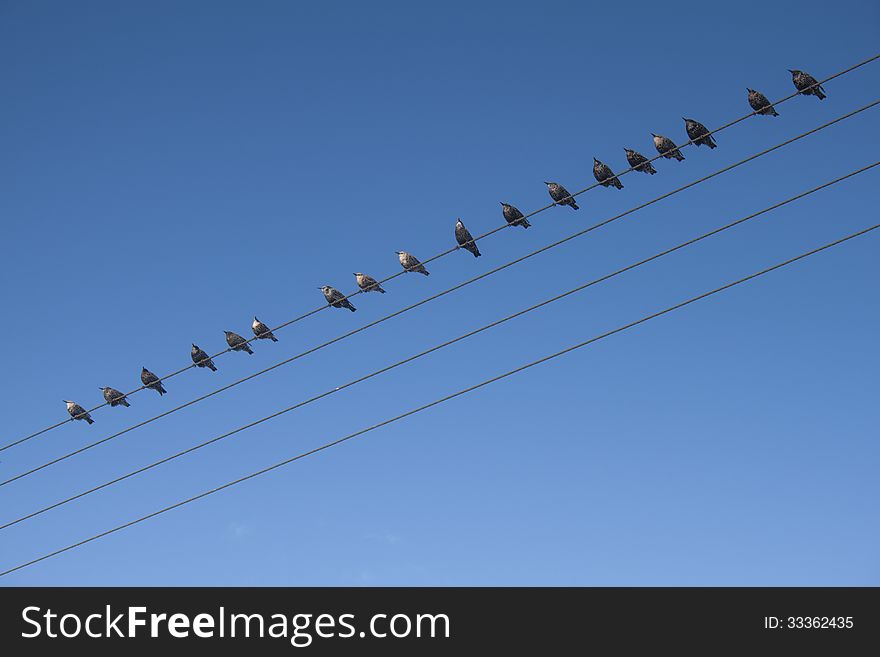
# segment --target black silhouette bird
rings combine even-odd
[[[244,351],[253,356],[253,352],[248,343],[242,336],[230,331],[224,331],[227,343],[230,348],[235,351]]]
[[[454,230],[456,240],[459,246],[466,249],[476,257],[480,257],[481,254],[469,231],[467,229],[459,217],[456,222]]]
[[[274,335],[267,325],[262,322],[255,316],[252,325],[252,329],[255,336],[259,339],[270,339],[274,342],[279,341]]]
[[[68,412],[74,420],[84,420],[89,424],[93,424],[94,421],[82,406],[72,401],[66,400],[62,400],[66,403]]]
[[[603,186],[608,187],[613,186],[619,189],[623,189],[623,185],[615,175],[609,166],[594,157],[593,173],[597,181]]]
[[[628,164],[635,170],[653,175],[657,172],[645,156],[631,149],[624,148]]]
[[[126,407],[130,407],[130,405],[123,393],[111,387],[99,387],[103,394],[105,400],[111,407],[115,407],[121,405]]]
[[[167,392],[164,388],[159,378],[145,367],[142,367],[141,380],[145,387],[157,391],[162,396]]]
[[[192,345],[191,354],[192,359],[196,366],[203,368],[207,367],[216,373],[217,369],[212,360],[205,351],[193,343]]]
[[[654,134],[652,132],[653,142],[658,152],[664,157],[668,159],[675,159],[678,161],[682,161],[685,159],[678,148],[672,140],[665,136]]]
[[[692,119],[682,117],[686,124],[686,131],[689,137],[696,146],[706,145],[711,149],[718,147],[714,141],[713,137],[705,126],[699,122]]]
[[[823,88],[814,77],[802,71],[788,69],[792,76],[792,80],[799,93],[806,95],[814,95],[821,100],[826,98]]]
[[[351,303],[343,294],[333,287],[325,285],[319,288],[322,292],[329,305],[336,308],[346,308],[355,313],[356,309]]]
[[[550,182],[544,181],[548,188],[548,192],[556,204],[561,205],[568,205],[575,210],[580,209],[575,200],[563,186],[555,182]]]
[[[515,207],[507,203],[501,202],[503,215],[508,224],[515,226],[519,225],[526,229],[531,225],[524,216],[522,212]]]
[[[747,88],[749,104],[756,113],[761,115],[778,116],[779,114],[764,95],[758,91],[748,88]]]
[[[372,277],[362,273],[354,273],[357,284],[362,291],[367,292],[375,291],[384,294],[386,291],[380,287],[380,284]]]
[[[396,251],[395,253],[398,255],[400,264],[406,271],[420,273],[428,277],[429,273],[416,257],[404,251]]]

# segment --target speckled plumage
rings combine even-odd
[[[554,182],[550,182],[544,181],[548,188],[548,192],[555,203],[559,205],[567,205],[576,210],[580,209],[575,200],[565,188],[561,184]]]
[[[397,252],[397,254],[401,265],[406,271],[411,272],[420,273],[427,276],[429,273],[416,257],[404,251]]]
[[[652,175],[653,175],[657,172],[645,156],[638,152],[628,148],[624,148],[629,166],[636,170]]]
[[[531,225],[520,210],[509,204],[501,202],[503,215],[508,224],[515,226],[522,226],[523,228],[527,228]]]
[[[212,360],[205,351],[193,343],[191,351],[191,357],[195,365],[202,368],[208,368],[216,373],[217,369]]]
[[[756,113],[760,115],[774,116],[778,116],[779,114],[764,95],[758,91],[748,88],[748,100],[749,104]]]
[[[697,146],[705,145],[712,149],[716,148],[717,146],[709,130],[701,123],[692,119],[681,117],[685,122],[686,131],[690,140]]]
[[[251,355],[254,354],[247,341],[240,335],[230,331],[224,331],[227,343],[230,348],[235,351],[243,351]]]
[[[64,400],[67,406],[67,411],[74,420],[83,420],[92,425],[94,421],[83,407],[76,403],[68,400]]]
[[[803,71],[797,70],[788,70],[792,75],[792,81],[798,92],[804,95],[814,95],[821,100],[826,98],[823,88],[814,77]]]
[[[362,273],[354,273],[357,284],[362,291],[366,292],[370,292],[372,291],[384,294],[387,291],[383,290],[377,280],[372,277]]]
[[[276,343],[278,340],[274,335],[267,325],[262,322],[255,316],[252,325],[252,330],[255,336],[259,339],[269,339]]]
[[[671,159],[675,159],[678,161],[682,161],[685,159],[678,148],[672,140],[665,136],[654,134],[652,132],[653,142],[657,150],[664,158]]]
[[[325,285],[320,288],[326,300],[330,306],[337,308],[346,308],[353,312],[357,310],[351,303],[341,292],[331,286],[327,286]]]
[[[477,257],[482,256],[470,233],[464,225],[461,219],[457,219],[454,230],[456,240],[459,246],[465,249]]]
[[[609,187],[613,186],[619,189],[623,189],[623,185],[608,165],[594,158],[593,173],[595,178],[602,186]]]
[[[157,391],[160,395],[164,395],[167,391],[163,388],[160,378],[143,366],[141,374],[141,380],[143,385],[147,388]]]
[[[112,407],[120,406],[129,407],[130,405],[123,393],[111,387],[100,387],[99,389],[102,391],[105,401]]]

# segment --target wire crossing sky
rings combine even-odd
[[[692,5],[589,7],[576,3],[417,6],[403,3],[241,4],[124,6],[100,0],[89,7],[8,2],[0,12],[0,49],[6,102],[0,107],[5,228],[2,301],[13,346],[4,358],[3,446],[64,409],[61,399],[96,405],[99,385],[133,391],[142,366],[162,376],[188,362],[190,342],[212,353],[225,346],[224,329],[248,337],[254,315],[273,328],[321,304],[319,285],[354,290],[352,271],[377,277],[400,271],[396,250],[427,259],[451,246],[457,217],[478,237],[503,226],[499,200],[528,211],[548,205],[546,179],[578,192],[581,209],[549,208],[527,229],[505,229],[504,238],[480,240],[481,258],[453,250],[426,276],[398,276],[386,295],[358,295],[358,313],[318,312],[241,355],[167,381],[168,395],[133,394],[130,409],[103,409],[91,428],[81,421],[2,455],[1,482],[247,376],[452,287],[875,101],[880,68],[870,63],[827,83],[827,99],[798,96],[778,105],[779,117],[756,116],[716,133],[717,149],[685,148],[685,162],[656,160],[657,175],[626,174],[625,147],[653,157],[652,132],[685,143],[683,116],[717,129],[748,112],[747,88],[776,101],[793,93],[789,68],[825,78],[876,55],[878,7],[847,1],[834,12],[812,1],[791,8],[746,4],[734,14],[700,7],[711,30],[694,30]],[[880,274],[875,240],[866,238],[724,295],[724,303],[699,304],[579,358],[558,360],[406,423],[279,476],[256,479],[232,495],[206,497],[192,512],[169,515],[3,579],[7,584],[877,584],[880,531],[872,501],[879,496],[874,338],[880,325],[872,284]],[[318,446],[320,436],[343,436],[613,327],[872,223],[873,175],[863,175],[775,211],[772,222],[753,222],[554,304],[407,364],[366,385],[347,387],[239,440],[227,441],[1,532],[4,564],[20,564],[57,549],[65,536],[90,536]],[[293,368],[277,368],[149,427],[45,471],[0,488],[5,520],[18,518],[189,447],[193,436],[214,436],[489,323],[705,233],[725,218],[741,217],[864,166],[877,112],[867,111],[639,211],[639,221],[619,222],[488,277],[322,349]],[[624,184],[623,190],[594,187],[593,157],[607,163]],[[658,25],[680,37],[658,44]]]

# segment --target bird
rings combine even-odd
[[[354,273],[357,284],[362,291],[367,292],[375,291],[383,294],[387,292],[381,287],[377,280],[370,276],[362,273]]]
[[[615,175],[609,166],[594,157],[593,173],[597,181],[603,186],[608,187],[613,186],[619,189],[623,189],[623,185]]]
[[[259,339],[270,339],[275,342],[279,341],[274,335],[267,325],[262,322],[255,316],[252,325],[252,329],[255,336]]]
[[[341,292],[331,286],[326,285],[319,288],[322,292],[329,305],[336,308],[346,308],[355,313],[356,309],[351,303]]]
[[[653,142],[658,152],[664,157],[668,159],[675,159],[678,161],[682,161],[685,159],[678,148],[672,140],[664,136],[652,133]]]
[[[466,249],[476,257],[480,257],[481,254],[472,236],[459,217],[456,222],[454,230],[456,240],[459,246]]]
[[[105,400],[111,407],[115,407],[121,405],[126,407],[130,407],[130,405],[123,393],[111,387],[99,387],[103,394]]]
[[[569,205],[575,210],[579,210],[579,207],[574,199],[563,186],[555,182],[550,182],[544,181],[548,188],[548,192],[556,204],[561,205]]]
[[[657,172],[645,156],[634,150],[626,148],[624,148],[628,163],[634,170],[653,175]]]
[[[779,116],[778,112],[775,109],[769,102],[767,98],[760,92],[747,87],[748,97],[748,101],[753,110],[758,114],[772,116]]]
[[[515,207],[504,202],[501,202],[503,215],[508,224],[512,226],[520,225],[524,228],[529,228],[531,224],[525,218],[522,212]]]
[[[254,354],[247,341],[240,335],[230,331],[224,331],[228,346],[234,351],[244,351],[252,356]]]
[[[405,271],[420,273],[428,277],[429,273],[416,257],[404,251],[396,251],[401,265]]]
[[[217,369],[212,360],[205,351],[193,343],[192,345],[191,354],[192,359],[196,366],[204,368],[205,366],[216,373]]]
[[[66,403],[68,412],[74,420],[84,420],[89,424],[93,424],[94,421],[82,406],[72,401],[66,400],[62,400]]]
[[[158,392],[162,396],[167,392],[164,388],[159,378],[145,367],[142,367],[141,380],[145,388],[149,388]]]
[[[686,131],[690,140],[697,146],[705,145],[712,149],[718,147],[714,141],[713,137],[705,126],[699,122],[692,119],[682,117],[686,125]]]
[[[814,77],[802,71],[789,69],[789,71],[792,75],[792,81],[799,93],[806,95],[814,95],[821,100],[826,98],[823,88]]]

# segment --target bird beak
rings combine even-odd
[[[795,72],[791,69],[786,69],[789,71],[787,72],[793,73]]]

